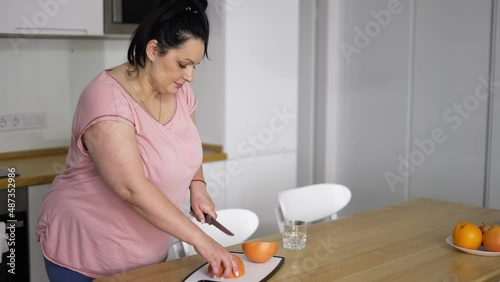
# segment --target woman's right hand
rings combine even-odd
[[[222,265],[224,268],[223,277],[229,277],[232,272],[235,276],[239,276],[238,269],[238,265],[236,260],[232,254],[214,240],[207,235],[207,238],[194,245],[195,250],[199,254],[208,262],[211,267],[214,276],[218,274]]]

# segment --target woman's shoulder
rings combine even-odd
[[[106,69],[101,72],[93,79],[89,83],[82,91],[81,98],[102,99],[110,98],[119,94],[121,94],[117,96],[124,96],[125,92],[119,81],[113,77],[110,73],[110,69]]]
[[[126,108],[128,113],[131,107],[127,92],[122,88],[118,81],[113,78],[108,72],[110,70],[104,70],[96,76],[84,89],[80,95],[77,107],[78,110],[89,111],[100,111],[104,112],[109,111],[114,111],[118,108]]]
[[[126,93],[113,79],[105,70],[98,74],[87,86],[80,95],[75,112],[75,121],[79,128],[78,132],[82,132],[90,125],[98,120],[102,120],[107,119],[114,120],[118,118],[123,119],[132,124],[134,119],[133,108],[131,105]]]

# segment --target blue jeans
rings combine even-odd
[[[88,277],[84,275],[53,263],[48,260],[44,257],[46,271],[48,275],[49,280],[52,282],[90,282],[95,278]]]

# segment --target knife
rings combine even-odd
[[[216,227],[220,230],[228,235],[233,236],[235,235],[231,232],[225,227],[215,219],[213,217],[206,213],[203,213],[205,218],[205,222]],[[190,210],[194,212],[194,211],[191,206]]]

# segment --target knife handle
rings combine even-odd
[[[203,213],[205,220],[206,223],[211,224],[211,221],[212,217],[208,214],[204,212]],[[190,207],[190,211],[194,213],[194,211],[192,207]]]

